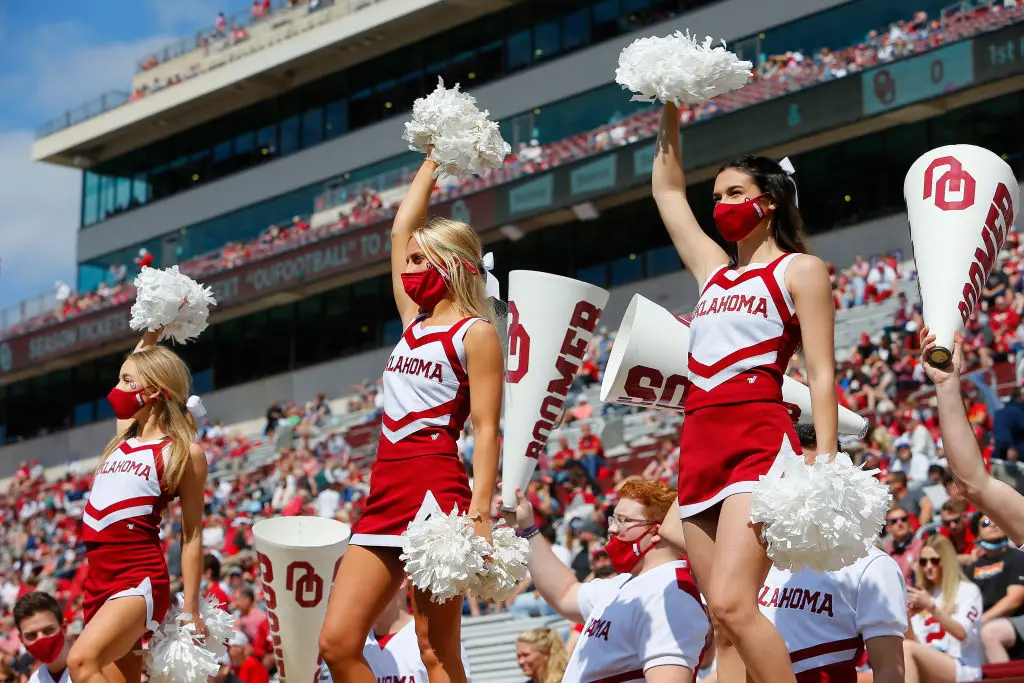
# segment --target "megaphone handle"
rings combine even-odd
[[[934,366],[940,368],[945,368],[951,363],[951,351],[945,348],[936,346],[929,350],[927,357],[928,362]]]

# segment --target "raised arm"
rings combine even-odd
[[[157,346],[162,332],[162,328],[155,331],[149,332],[145,332],[140,340],[137,344],[132,353],[135,353]],[[131,425],[133,419],[124,420],[116,419],[116,433],[121,434]]]
[[[537,591],[544,600],[561,616],[575,623],[583,623],[579,602],[579,591],[580,585],[573,570],[566,566],[554,553],[550,544],[542,534],[537,532],[532,504],[518,488],[516,491],[515,526],[520,531],[532,530],[529,540],[528,569]]]
[[[935,385],[940,429],[945,455],[951,471],[963,495],[1002,528],[1016,546],[1024,545],[1024,497],[1013,488],[988,474],[974,431],[968,420],[961,397],[962,338],[957,334],[950,365],[939,369],[927,361],[929,351],[937,341],[926,326],[921,332],[922,360],[928,376]]]
[[[685,177],[683,172],[679,129],[679,109],[673,104],[666,104],[663,109],[652,172],[652,192],[664,224],[685,266],[696,278],[698,286],[702,286],[708,277],[716,268],[729,262],[729,258],[725,251],[702,230],[693,213],[686,197]]]
[[[434,173],[439,164],[429,159],[425,159],[401,203],[394,219],[391,237],[391,266],[394,298],[405,329],[420,310],[405,292],[401,277],[406,265],[406,252],[407,244],[414,230],[425,223],[432,193],[435,184]]]
[[[834,326],[835,311],[831,291],[831,284],[826,265],[818,257],[802,254],[796,256],[786,271],[785,278],[793,299],[795,311],[800,324],[808,384],[811,395],[812,416],[818,443],[826,445],[830,454],[838,440],[838,406],[835,381]]]

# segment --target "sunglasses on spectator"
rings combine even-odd
[[[943,526],[949,527],[958,524],[962,524],[962,519],[958,518],[953,518],[955,519],[942,520]]]
[[[981,521],[980,526],[983,528],[988,528],[992,526],[994,526],[994,522],[990,519],[985,519]]]
[[[890,524],[903,523],[908,521],[908,516],[904,515],[903,516],[893,517],[887,519],[887,523]]]
[[[925,566],[929,565],[938,566],[941,564],[941,558],[937,557],[930,557],[926,558],[921,556],[918,561],[921,566]]]

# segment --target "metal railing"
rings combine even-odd
[[[224,40],[230,43],[233,32],[250,28],[258,24],[270,23],[284,12],[297,11],[302,7],[306,7],[306,16],[338,6],[345,8],[338,16],[346,16],[384,0],[301,0],[293,4],[288,0],[276,0],[276,7],[272,6],[270,14],[257,17],[251,14],[251,9],[226,16],[223,29],[215,25],[198,31],[193,35],[182,38],[136,62],[136,73],[141,73],[155,68],[165,63],[200,50],[209,51],[216,48],[229,49],[232,45],[224,45]],[[127,104],[133,100],[131,91],[111,91],[72,109],[38,126],[35,131],[36,140],[41,139]],[[206,71],[200,71],[192,75],[202,75]]]

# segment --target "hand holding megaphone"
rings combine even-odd
[[[953,379],[959,379],[962,367],[962,353],[963,337],[959,332],[955,333],[953,347],[948,362],[942,365],[932,364],[933,351],[937,346],[937,338],[926,325],[920,332],[920,343],[922,351],[922,362],[928,378],[937,386],[941,385]]]

